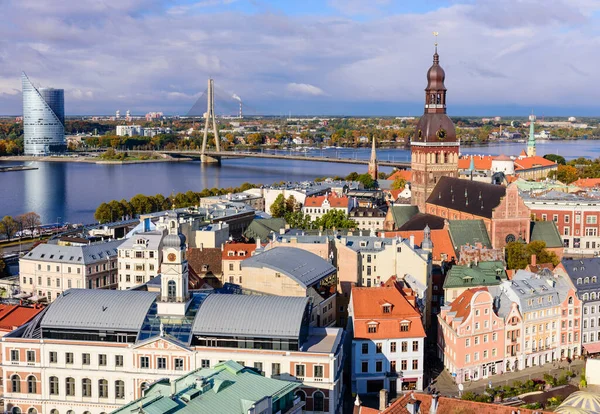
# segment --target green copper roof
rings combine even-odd
[[[244,235],[249,238],[259,238],[262,240],[267,240],[272,232],[279,234],[280,229],[284,228],[286,223],[283,218],[272,218],[270,219],[256,219],[252,221],[246,230]]]
[[[138,412],[140,407],[147,414],[245,414],[251,406],[267,397],[272,397],[273,412],[280,411],[284,412],[293,405],[294,393],[301,383],[267,378],[233,361],[227,361],[216,365],[214,368],[205,368],[194,371],[175,380],[162,379],[150,386],[143,397],[128,404],[112,412],[112,414],[127,414]],[[175,386],[175,396],[171,397],[173,382]]]
[[[468,288],[498,285],[503,281],[507,279],[506,271],[504,269],[504,264],[500,261],[489,261],[485,262],[479,262],[478,265],[454,265],[447,274],[444,283],[443,289],[462,287]]]
[[[559,232],[556,225],[553,221],[535,221],[531,222],[530,229],[530,241],[543,241],[546,243],[546,247],[550,248],[554,248],[563,247],[562,240]]]
[[[474,245],[481,243],[483,247],[490,248],[492,247],[491,242],[489,238],[488,233],[483,220],[449,220],[449,232],[455,251],[458,252],[461,246],[469,244]]]
[[[418,207],[410,205],[394,205],[390,207],[390,208],[394,223],[395,228],[398,229],[403,225],[411,218],[419,212]]]

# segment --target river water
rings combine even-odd
[[[244,182],[268,184],[281,181],[302,181],[324,176],[346,175],[353,171],[366,172],[366,166],[358,165],[317,162],[241,158],[224,160],[221,166],[204,166],[197,162],[131,164],[121,165],[108,165],[68,162],[29,162],[25,164],[40,168],[36,170],[0,173],[0,216],[15,215],[30,211],[39,213],[43,223],[61,222],[90,223],[94,221],[93,214],[99,204],[114,199],[128,199],[139,193],[148,195],[161,194],[168,195],[173,192],[200,191],[205,188],[237,187]],[[568,159],[582,156],[594,158],[600,157],[600,141],[538,142],[537,154],[557,153]],[[522,143],[503,143],[480,147],[462,147],[460,151],[464,154],[518,155],[526,146]],[[327,149],[322,154],[335,157],[369,159],[370,149]],[[410,151],[403,149],[380,149],[378,153],[378,160],[409,161]],[[18,162],[0,162],[0,166],[23,164]],[[309,152],[306,156],[321,155],[321,150]],[[380,169],[389,173],[389,167]]]

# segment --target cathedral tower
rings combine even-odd
[[[378,179],[378,169],[376,153],[376,147],[375,138],[373,135],[372,140],[372,150],[369,163],[368,166],[368,173],[376,182]]]
[[[411,160],[412,180],[411,184],[412,198],[412,204],[418,206],[421,212],[426,212],[425,207],[426,202],[434,187],[442,176],[458,177],[459,140],[457,140],[455,128],[453,123],[446,113],[446,89],[444,84],[445,72],[439,64],[439,57],[436,44],[435,52],[433,56],[433,64],[427,72],[428,83],[426,89],[424,114],[419,121],[411,141]]]
[[[535,124],[536,118],[534,114],[532,113],[529,117],[530,125],[530,129],[528,141],[527,146],[527,155],[528,157],[532,157],[536,156],[536,151],[535,128]]]

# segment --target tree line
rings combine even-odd
[[[28,212],[15,217],[9,216],[4,216],[0,221],[0,234],[10,241],[14,237],[17,232],[22,232],[25,230],[29,230],[32,234],[35,229],[41,225],[40,216],[34,212]]]

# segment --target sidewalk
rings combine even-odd
[[[569,369],[569,365],[565,360],[554,366],[553,363],[548,363],[542,366],[531,367],[520,371],[500,374],[476,381],[471,381],[463,384],[464,388],[463,392],[470,391],[480,395],[488,386],[491,381],[492,387],[510,385],[515,381],[525,382],[531,379],[543,379],[544,374],[549,374],[558,377]],[[432,387],[445,396],[458,396],[459,393],[458,388],[450,374],[445,369],[437,377],[432,385]],[[584,360],[575,360],[570,365],[570,370],[577,374],[570,382],[573,384],[579,384],[579,375],[584,366]]]

